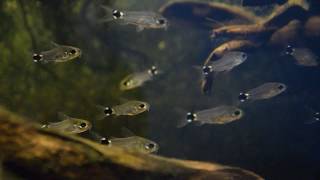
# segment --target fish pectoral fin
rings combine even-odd
[[[200,121],[194,121],[194,124],[197,126],[202,126],[204,123]]]
[[[61,112],[58,112],[58,118],[61,120],[71,119],[72,118],[67,115]]]
[[[140,25],[136,27],[136,31],[139,32],[143,31],[144,29],[144,27]]]
[[[50,42],[53,47],[60,47],[60,45],[53,41]]]
[[[136,136],[132,131],[125,127],[122,127],[121,130],[121,135],[125,137],[127,137]]]

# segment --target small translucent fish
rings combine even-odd
[[[33,54],[33,58],[34,62],[39,63],[53,63],[64,62],[69,61],[81,56],[81,50],[78,48],[71,46],[59,45],[55,43],[51,43],[54,45],[54,48],[50,50],[38,53]]]
[[[306,48],[295,48],[289,45],[288,45],[285,51],[286,54],[291,56],[295,59],[297,64],[303,66],[307,66],[311,67],[313,66],[317,66],[320,64],[316,61],[319,59],[310,49]]]
[[[115,21],[119,22],[119,24],[131,25],[135,25],[137,29],[138,33],[139,32],[145,29],[167,29],[168,27],[168,22],[166,18],[165,18],[160,14],[154,12],[138,11],[121,11],[116,9],[112,9],[106,6],[102,6],[102,7],[106,12],[108,14],[112,14],[112,18],[106,18],[100,21],[102,22],[106,22]]]
[[[61,119],[63,121],[51,123],[43,125],[42,128],[46,128],[62,132],[66,133],[75,134],[81,133],[91,129],[92,126],[90,122],[86,120],[81,119],[73,118],[61,113],[59,113],[59,119]]]
[[[148,153],[146,154],[157,152],[159,148],[159,145],[155,142],[139,136],[133,135],[128,137],[120,138],[109,138],[103,137],[95,133],[96,139],[97,141],[98,139],[99,143],[106,145],[110,147],[114,146],[123,148],[129,151],[141,152],[142,153]]]
[[[155,76],[159,74],[159,72],[156,66],[152,66],[150,69],[140,72],[138,72],[131,74],[126,77],[121,81],[119,86],[120,88],[120,90],[130,90],[141,86],[148,81],[151,81]]]
[[[203,69],[203,74],[204,74],[202,79],[201,82],[201,87],[202,93],[206,95],[210,95],[212,91],[213,81],[214,77],[213,79],[213,74],[208,72],[206,75],[207,70]]]
[[[204,74],[208,74],[210,72],[224,72],[222,71],[228,72],[230,71],[237,66],[243,63],[247,58],[247,54],[243,52],[237,51],[232,51],[225,53],[218,61],[212,61],[208,62],[204,67],[203,65],[203,72]]]
[[[177,127],[179,128],[183,127],[189,123],[195,122],[197,125],[210,124],[216,124],[220,125],[229,123],[239,119],[243,117],[244,113],[241,109],[238,108],[233,106],[228,106],[222,105],[224,106],[220,106],[200,111],[192,112],[188,112],[185,119],[184,119],[180,122],[179,122]]]
[[[246,92],[244,94],[242,91],[238,97],[239,101],[242,102],[249,100],[257,100],[268,99],[276,96],[280,94],[285,91],[287,87],[286,86],[285,84],[276,82],[268,82]]]
[[[137,115],[144,112],[149,110],[150,106],[148,103],[140,101],[129,101],[123,104],[119,105],[117,105],[112,107],[108,107],[98,106],[103,112],[103,118],[106,117],[113,115],[116,116],[132,116]]]

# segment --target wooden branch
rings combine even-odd
[[[216,60],[221,57],[222,57],[225,52],[232,51],[247,50],[252,48],[256,48],[260,46],[262,44],[253,41],[247,40],[232,40],[228,41],[215,48],[209,55],[206,60],[205,59],[204,65],[208,64],[208,62],[212,60]]]
[[[31,123],[1,108],[0,109],[0,150],[4,159],[4,164],[10,168],[19,172],[28,178],[36,177],[40,179],[42,177],[46,179],[109,179],[146,179],[150,178],[155,179],[202,179],[206,178],[215,179],[221,179],[233,177],[245,179],[263,179],[250,171],[237,168],[210,163],[174,159],[151,155],[142,154],[135,152],[129,152],[119,148],[105,146],[77,136],[72,136],[49,131],[39,128]]]
[[[223,24],[233,23],[238,22],[236,23],[248,24],[260,22],[260,18],[256,16],[252,13],[248,11],[244,8],[228,4],[222,3],[210,2],[212,3],[193,1],[195,0],[173,0],[162,6],[159,10],[165,17],[189,24],[197,24],[197,27],[202,27],[206,28],[208,27],[203,25],[211,21],[207,19],[212,19],[217,22],[210,25],[210,29],[215,27],[219,27]]]

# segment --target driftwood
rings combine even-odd
[[[246,50],[259,47],[262,44],[253,41],[247,40],[231,40],[222,44],[215,48],[214,49],[209,55],[204,64],[206,65],[209,61],[213,60],[217,60],[218,58],[222,57],[225,52],[232,51]]]
[[[249,180],[262,179],[261,177],[249,171],[241,169],[217,164],[193,161],[180,160],[152,155],[141,154],[136,152],[129,152],[119,148],[105,146],[77,136],[72,136],[46,130],[39,128],[31,123],[1,108],[0,109],[0,151],[5,165],[16,173],[20,173],[25,177],[32,179],[35,177],[38,179],[104,179],[117,179],[242,179]]]
[[[320,16],[313,16],[309,18],[305,24],[304,29],[305,29],[304,34],[308,37],[312,38],[316,37],[314,38],[319,38],[320,36]]]
[[[179,22],[183,22],[186,24],[195,24],[199,27],[207,28],[209,27],[204,25],[211,21],[215,21],[209,28],[219,27],[223,24],[234,23],[249,24],[253,24],[260,21],[260,18],[256,16],[252,13],[240,7],[223,3],[210,2],[210,3],[194,1],[192,0],[183,1],[179,0],[174,0],[162,6],[159,10],[163,15],[171,20],[176,20]]]
[[[302,24],[300,21],[296,20],[292,20],[285,26],[281,28],[272,35],[270,39],[269,44],[273,46],[277,46],[284,47],[289,44],[296,42],[298,42],[301,37],[299,34],[302,34]]]

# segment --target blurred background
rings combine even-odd
[[[201,94],[200,86],[201,74],[194,66],[200,66],[219,41],[210,40],[210,22],[207,29],[194,26],[181,26],[172,22],[167,31],[159,30],[145,30],[137,33],[134,26],[123,26],[116,23],[99,24],[95,22],[102,13],[98,5],[102,4],[119,9],[145,11],[156,11],[168,0],[132,0],[104,1],[78,0],[74,1],[62,0],[0,0],[0,105],[30,119],[30,123],[45,123],[57,121],[57,112],[63,112],[69,116],[90,120],[94,125],[93,130],[102,135],[119,137],[121,127],[126,127],[136,134],[153,140],[160,145],[158,154],[163,156],[220,163],[239,167],[253,171],[267,179],[320,179],[320,123],[304,124],[312,118],[313,111],[320,111],[320,87],[319,82],[320,74],[319,67],[311,68],[297,66],[291,57],[281,56],[280,48],[264,47],[249,52],[247,61],[229,73],[220,74],[215,77],[212,95],[207,97]],[[241,106],[246,115],[241,120],[222,126],[207,125],[199,126],[190,125],[180,129],[176,128],[177,121],[185,117],[180,111],[200,110],[221,105],[236,105],[239,92],[247,90],[269,81],[278,81],[286,84],[288,88],[286,92],[272,99],[250,103]],[[82,55],[80,59],[60,64],[34,64],[31,54],[52,48],[51,42],[82,48]],[[95,105],[115,105],[121,103],[125,100],[142,100],[151,104],[151,111],[134,117],[111,117],[98,121],[99,111]],[[137,89],[123,92],[119,90],[119,83],[128,74],[146,69],[155,64],[163,73],[154,80]],[[319,56],[319,42],[306,39],[307,45]],[[240,1],[221,1],[220,2],[239,4]]]

